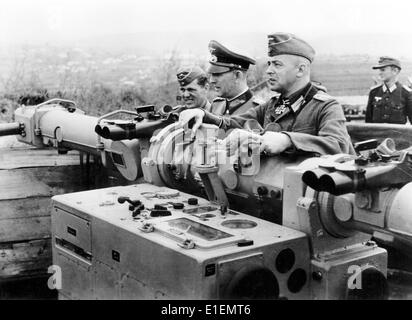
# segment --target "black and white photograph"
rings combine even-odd
[[[403,0],[207,0],[99,0],[2,0],[0,7],[0,300],[102,300],[148,300],[152,314],[162,319],[216,319],[222,316],[240,319],[261,319],[258,300],[273,308],[279,300],[412,300],[412,2]]]

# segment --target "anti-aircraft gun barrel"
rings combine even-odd
[[[77,150],[101,158],[102,164],[109,167],[113,164],[126,179],[132,181],[141,176],[140,137],[150,138],[155,130],[166,125],[161,117],[154,112],[154,106],[137,107],[136,112],[125,110],[116,110],[99,118],[87,115],[81,110],[77,108],[75,102],[62,99],[52,99],[35,106],[22,106],[17,109],[14,114],[16,122],[0,126],[0,135],[16,135],[18,141],[40,148],[53,147],[57,149],[59,153],[65,153],[71,150]],[[108,117],[119,116],[123,119],[126,114],[131,120],[109,120]],[[103,136],[108,138],[101,137],[96,127],[100,129]],[[145,117],[141,116],[144,112],[149,114]]]
[[[19,135],[23,133],[24,131],[24,125],[18,122],[14,122],[12,123],[8,123],[0,124],[0,136]]]

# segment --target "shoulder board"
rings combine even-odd
[[[330,95],[322,91],[319,91],[319,92],[315,94],[313,98],[321,101],[325,101],[333,99]]]
[[[253,97],[252,102],[257,105],[263,104],[265,101],[262,99],[255,97]]]
[[[226,101],[226,99],[221,97],[217,97],[215,98],[214,98],[212,102],[217,102]]]
[[[407,90],[408,92],[412,92],[412,88],[408,87],[407,85],[403,85],[403,88]]]
[[[382,86],[382,84],[380,84],[370,87],[370,90],[373,90],[378,88]]]

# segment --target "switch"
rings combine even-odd
[[[166,210],[152,210],[150,214],[151,217],[161,217],[168,216],[172,215],[170,211]]]
[[[155,204],[154,209],[157,210],[167,210],[167,208],[161,205],[157,204]]]
[[[178,210],[180,210],[184,208],[184,204],[182,203],[173,203],[173,209]]]
[[[141,211],[140,209],[137,209],[133,211],[132,216],[134,218],[139,215],[140,215]]]
[[[188,204],[191,205],[198,205],[198,199],[196,198],[189,198],[188,200]]]
[[[245,240],[240,240],[237,244],[238,247],[243,247],[250,246],[254,244],[254,241],[253,240],[249,240],[243,239]]]

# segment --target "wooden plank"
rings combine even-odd
[[[40,180],[36,178],[32,171],[24,170],[0,170],[0,200],[16,199],[39,196],[52,196],[52,190],[47,184]]]
[[[49,216],[51,211],[51,201],[50,197],[34,197],[36,198],[31,198],[8,200],[0,200],[0,221],[7,219],[29,218],[34,217]]]
[[[15,279],[23,276],[34,277],[44,274],[52,263],[52,257],[50,245],[51,229],[51,220],[50,216],[51,208],[50,196],[55,195],[123,184],[125,179],[109,178],[108,171],[99,164],[91,161],[89,165],[80,165],[78,154],[58,155],[56,150],[39,150],[24,146],[19,148],[9,149],[0,149],[0,279]]]
[[[0,221],[0,243],[11,242],[23,241],[28,240],[38,239],[50,237],[51,233],[51,219],[50,214],[49,216],[37,217],[26,218],[10,219],[5,219]]]
[[[101,185],[105,186],[109,185],[109,179],[105,175],[106,171],[101,167],[92,163],[89,170],[85,167],[75,166],[42,167],[18,169],[4,170],[0,170],[0,200],[21,199],[30,197],[47,196],[84,190],[91,188],[95,188]]]
[[[71,151],[65,155],[59,155],[56,149],[41,149],[21,148],[19,149],[0,149],[0,169],[10,169],[34,167],[51,167],[56,166],[79,165],[80,161],[80,156],[78,151]]]
[[[0,242],[13,241],[22,241],[30,239],[37,239],[51,236],[50,223],[51,201],[49,197],[45,197],[43,198],[33,198],[4,201],[0,201]]]
[[[25,276],[42,274],[47,273],[48,266],[52,265],[52,258],[51,239],[41,239],[32,241],[8,244],[0,244],[0,278],[18,277]]]

